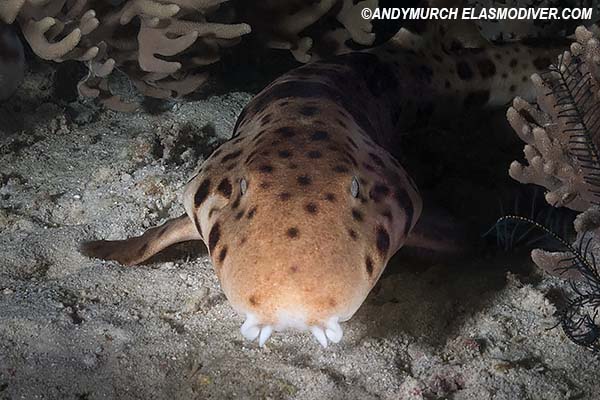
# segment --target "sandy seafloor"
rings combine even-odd
[[[513,254],[498,253],[457,267],[438,260],[423,268],[404,268],[402,255],[393,259],[393,273],[386,273],[354,318],[344,324],[344,340],[323,350],[308,333],[275,334],[264,349],[244,340],[238,330],[242,320],[227,303],[202,245],[186,243],[143,266],[125,268],[112,262],[88,259],[77,252],[77,241],[90,238],[115,239],[141,233],[147,228],[182,213],[182,188],[197,166],[217,144],[229,136],[237,115],[252,95],[238,91],[210,97],[205,100],[171,103],[166,112],[123,114],[103,110],[88,102],[59,100],[54,94],[51,66],[41,64],[28,73],[25,83],[11,100],[0,106],[0,399],[226,399],[231,398],[292,399],[600,399],[600,361],[592,353],[571,343],[560,329],[550,329],[556,322],[552,293],[568,289],[566,283],[535,270],[524,251]]]

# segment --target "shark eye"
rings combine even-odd
[[[350,190],[352,197],[357,198],[359,193],[359,183],[357,178],[353,176],[352,180]]]
[[[244,195],[246,193],[247,189],[247,181],[243,178],[241,178],[240,183],[240,189],[241,195]]]

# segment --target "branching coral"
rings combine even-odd
[[[34,52],[43,59],[56,61],[77,60],[87,63],[89,74],[77,85],[81,95],[97,98],[108,107],[123,110],[133,110],[137,105],[124,102],[110,91],[109,78],[115,69],[119,69],[127,75],[143,95],[159,98],[179,97],[193,92],[208,79],[207,66],[219,62],[224,48],[234,46],[253,29],[257,30],[258,43],[264,48],[288,49],[300,62],[307,62],[319,55],[330,55],[344,51],[349,40],[365,45],[371,44],[374,39],[370,22],[359,17],[363,7],[376,7],[378,0],[365,0],[354,4],[354,0],[298,0],[286,2],[272,0],[256,4],[230,0],[3,0],[0,4],[0,21],[10,24],[17,21]],[[333,17],[335,24],[328,23]]]
[[[574,225],[578,236],[572,246],[575,249],[586,249],[579,252],[589,255],[589,262],[595,264],[595,259],[600,256],[600,208],[594,207],[577,216]],[[583,278],[580,270],[576,268],[569,268],[570,264],[567,262],[572,259],[572,255],[568,252],[552,252],[539,249],[534,249],[531,255],[534,262],[540,267],[550,273],[565,278],[576,280],[582,280]]]
[[[558,65],[541,75],[531,76],[537,93],[537,105],[533,105],[520,98],[516,98],[507,113],[508,120],[521,139],[527,144],[524,149],[525,157],[529,165],[523,165],[516,161],[511,164],[509,172],[513,178],[523,183],[534,183],[547,188],[546,201],[556,207],[564,206],[579,211],[587,210],[591,205],[600,204],[600,154],[597,143],[600,132],[600,108],[598,63],[600,62],[600,46],[598,40],[588,31],[582,27],[576,30],[577,41],[571,47],[571,51],[564,52],[559,58]]]
[[[230,23],[225,17],[220,22],[208,22],[208,18],[219,11],[222,0],[123,0],[109,2],[97,0],[6,0],[0,7],[0,19],[7,23],[18,21],[25,37],[36,54],[42,58],[55,61],[78,60],[87,63],[90,74],[78,85],[81,95],[99,98],[104,104],[117,109],[131,109],[135,106],[123,102],[110,92],[108,78],[115,68],[121,68],[144,94],[155,97],[167,97],[182,96],[198,88],[206,79],[206,73],[201,68],[220,59],[220,48],[237,44],[241,37],[251,31],[247,24]]]
[[[537,249],[532,251],[532,259],[540,267],[550,273],[582,282],[573,286],[576,297],[570,299],[564,308],[560,323],[564,331],[573,342],[600,352],[600,271],[596,262],[600,255],[600,43],[593,33],[580,26],[575,33],[576,40],[569,50],[559,56],[557,65],[542,74],[531,76],[537,95],[537,104],[531,104],[517,97],[507,113],[508,120],[518,135],[526,144],[524,151],[528,166],[514,161],[508,170],[511,177],[523,183],[533,183],[547,188],[546,199],[549,204],[558,207],[563,206],[582,212],[575,221],[576,239],[572,245],[565,240],[538,223],[521,217],[508,217],[500,220],[525,221],[543,230],[558,240],[566,251],[553,252]]]
[[[535,262],[550,273],[571,279],[571,285],[576,297],[568,298],[560,313],[559,323],[566,335],[575,343],[596,352],[600,352],[600,270],[596,261],[600,256],[600,213],[598,208],[593,208],[579,215],[575,225],[578,233],[576,241],[571,245],[564,239],[544,226],[532,220],[523,217],[513,216],[507,216],[500,219],[497,223],[515,222],[519,223],[524,222],[543,231],[559,242],[566,251],[562,252],[548,252],[536,249],[531,255]]]

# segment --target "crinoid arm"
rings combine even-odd
[[[540,74],[534,74],[531,78],[537,94],[536,105],[517,97],[507,112],[507,118],[518,136],[526,143],[524,150],[526,164],[516,161],[511,164],[509,171],[510,176],[522,183],[533,183],[547,188],[546,201],[554,207],[567,207],[577,211],[583,211],[594,205],[600,205],[600,91],[599,77],[600,47],[598,40],[582,26],[576,30],[576,41],[569,50],[559,55],[556,63]]]
[[[571,279],[571,286],[576,297],[568,300],[567,304],[559,314],[559,324],[572,342],[600,353],[600,272],[596,260],[600,254],[600,224],[592,225],[589,220],[598,221],[598,210],[594,209],[579,216],[575,224],[578,231],[577,238],[573,245],[567,242],[564,238],[545,226],[531,219],[519,216],[509,215],[502,217],[497,221],[497,225],[509,223],[522,223],[530,225],[553,238],[563,247],[564,251],[552,252],[537,249],[532,252],[532,259],[539,266],[552,274]]]

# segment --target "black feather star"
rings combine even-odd
[[[563,133],[570,135],[567,148],[569,154],[579,162],[584,174],[583,179],[590,187],[588,191],[599,200],[591,202],[596,205],[600,205],[600,151],[597,145],[600,134],[600,101],[598,101],[595,92],[599,89],[594,84],[594,80],[585,62],[579,56],[570,56],[566,62],[564,54],[558,57],[558,65],[552,65],[545,71],[541,73],[541,77],[548,86],[549,90],[545,96],[553,95],[556,99],[555,107],[561,108],[556,114],[558,120],[564,124]]]
[[[559,125],[561,135],[553,140],[564,140],[564,149],[573,160],[573,168],[581,171],[586,186],[585,191],[591,196],[591,205],[600,205],[600,149],[598,145],[600,138],[600,102],[597,95],[599,89],[596,77],[592,76],[588,62],[580,56],[565,52],[558,59],[557,65],[552,65],[544,72],[540,74],[547,91],[545,95],[550,96],[554,107],[552,114],[555,118],[553,122]],[[600,352],[600,328],[599,323],[600,297],[600,275],[596,260],[600,238],[592,231],[580,232],[574,244],[570,243],[552,229],[530,218],[513,215],[508,215],[499,219],[495,226],[498,232],[506,233],[504,239],[512,241],[515,232],[522,232],[521,224],[540,231],[560,244],[567,254],[556,266],[555,271],[560,274],[579,275],[582,281],[570,281],[574,296],[568,299],[566,304],[559,314],[558,323],[572,342],[596,352]],[[518,225],[511,230],[504,225],[512,223]]]
[[[556,326],[560,325],[566,335],[572,342],[596,352],[600,352],[600,326],[596,323],[600,307],[600,273],[597,266],[595,256],[591,249],[594,238],[585,231],[577,241],[576,245],[572,245],[554,231],[531,219],[524,217],[512,215],[508,215],[498,219],[495,226],[501,226],[510,222],[517,223],[524,223],[540,230],[557,241],[570,255],[558,263],[563,265],[557,268],[557,272],[562,273],[569,271],[576,271],[582,276],[582,282],[578,284],[571,280],[570,284],[577,297],[568,299],[566,306],[559,312],[559,320]]]

